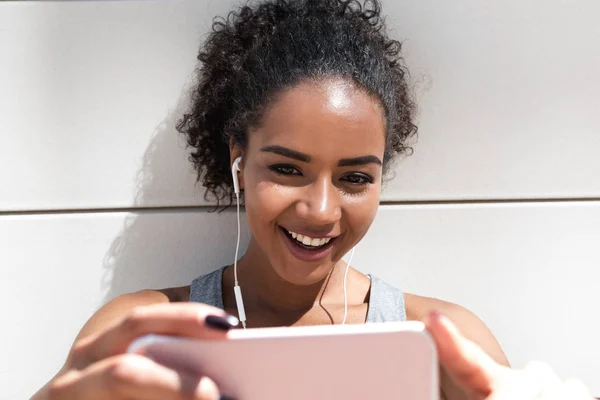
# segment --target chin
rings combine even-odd
[[[325,264],[321,262],[317,263],[304,262],[299,260],[285,260],[280,263],[276,263],[272,264],[277,275],[282,279],[291,284],[298,286],[307,286],[315,284],[325,279],[335,263],[329,262]]]

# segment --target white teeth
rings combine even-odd
[[[328,243],[331,239],[332,238],[313,238],[299,234],[295,233],[296,232],[287,231],[292,237],[303,244],[307,246],[318,247]]]

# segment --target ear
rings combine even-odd
[[[230,150],[230,171],[234,162],[238,157],[242,157],[242,160],[239,165],[238,180],[239,180],[240,190],[244,189],[243,169],[244,163],[244,153],[241,147],[235,142],[232,137],[229,144]]]

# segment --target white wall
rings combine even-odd
[[[480,3],[476,1],[388,1],[384,3],[396,36],[406,39],[405,48],[420,105],[420,137],[413,156],[398,165],[396,179],[388,184],[381,210],[371,232],[357,250],[355,265],[409,291],[455,301],[475,311],[494,331],[514,366],[535,358],[550,362],[563,377],[580,376],[600,397],[600,347],[595,334],[600,328],[597,294],[600,233],[600,77],[600,26],[595,22],[600,6],[595,0]],[[26,398],[58,369],[79,327],[106,299],[140,288],[181,284],[232,260],[235,229],[233,214],[209,214],[204,202],[173,125],[185,108],[198,45],[213,16],[229,9],[233,0],[168,1],[0,2],[0,301],[3,319],[0,340],[0,400]]]

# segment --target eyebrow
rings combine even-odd
[[[338,162],[338,166],[340,167],[353,166],[364,165],[373,163],[381,166],[382,162],[379,158],[373,155],[366,155],[368,156],[355,157],[357,158],[342,159]]]
[[[274,145],[268,146],[261,148],[260,152],[269,152],[274,153],[279,155],[297,160],[305,163],[309,163],[312,159],[311,157],[307,155],[285,147]]]
[[[308,155],[282,146],[274,145],[267,146],[260,149],[261,152],[269,152],[293,159],[306,163],[311,162],[312,158]],[[342,159],[338,161],[338,167],[354,166],[372,164],[382,165],[382,161],[377,157],[373,155],[369,155],[352,158]]]

